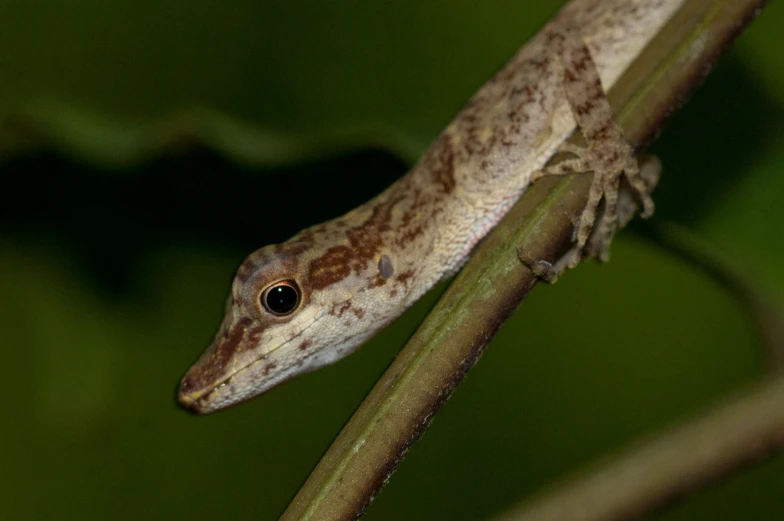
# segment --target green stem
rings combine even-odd
[[[642,514],[682,496],[688,495],[745,465],[765,458],[784,445],[784,376],[758,385],[717,408],[658,437],[644,442],[596,466],[593,470],[553,488],[543,495],[511,509],[492,521],[616,521],[639,518]]]

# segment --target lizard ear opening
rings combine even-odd
[[[272,284],[262,292],[260,298],[262,306],[264,310],[275,316],[286,316],[292,314],[298,307],[301,301],[301,291],[295,281],[291,280],[284,280]]]

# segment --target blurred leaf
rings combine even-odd
[[[738,51],[760,80],[770,96],[774,97],[780,106],[784,103],[784,55],[780,51],[781,47],[780,22],[784,14],[784,6],[779,2],[769,2],[764,10],[765,14],[755,21],[757,29],[744,36],[737,46]]]
[[[52,146],[86,160],[111,165],[129,164],[177,144],[177,140],[195,138],[246,163],[267,164],[323,153],[326,145],[382,144],[412,160],[461,104],[560,4],[558,0],[547,0],[524,6],[510,0],[479,3],[468,0],[420,2],[361,2],[354,0],[331,2],[234,1],[229,4],[178,2],[70,2],[9,0],[0,4],[0,18],[7,20],[7,30],[0,34],[0,57],[4,79],[0,92],[1,152],[9,155],[38,144]]]

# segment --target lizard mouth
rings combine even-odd
[[[194,381],[188,373],[184,376],[180,383],[177,395],[177,399],[180,406],[194,413],[201,414],[210,412],[211,408],[209,405],[213,394],[223,387],[227,385],[230,379],[224,381],[210,386],[195,386]]]
[[[178,401],[181,406],[193,412],[200,413],[210,412],[211,399],[216,391],[230,382],[232,374],[227,374],[227,369],[233,356],[240,350],[247,348],[251,340],[249,331],[252,321],[246,316],[235,322],[223,327],[213,341],[198,360],[187,372],[181,380],[178,392]]]
[[[188,390],[188,380],[184,377],[180,384],[177,398],[180,406],[194,413],[203,414],[207,409],[206,405],[210,394],[218,389],[220,386],[192,391]]]
[[[261,386],[257,385],[255,389],[248,387],[247,382],[242,383],[242,376],[261,364],[269,363],[266,355],[257,359],[221,380],[214,383],[197,388],[192,388],[193,383],[188,374],[181,380],[178,396],[178,402],[184,408],[195,414],[206,414],[233,407],[254,397],[264,393],[275,385],[290,378],[290,374],[282,367],[284,371],[273,373],[264,372],[265,385]],[[274,362],[270,367],[279,367]]]
[[[228,372],[227,368],[234,353],[247,348],[257,342],[247,320],[241,320],[222,331],[205,351],[200,359],[189,370],[181,380],[177,398],[181,407],[198,414],[204,414],[235,405],[257,395],[261,394],[276,384],[288,379],[292,376],[288,370],[292,364],[282,364],[273,354],[303,335],[308,329],[318,322],[322,315],[293,337],[271,350]],[[251,374],[261,364],[265,364],[257,381],[258,390],[238,389],[237,384],[243,387],[241,381],[244,375]],[[318,354],[317,349],[299,359],[299,366]]]
[[[296,362],[287,362],[279,356],[279,351],[300,338],[329,313],[323,312],[294,335],[275,347],[246,361],[243,365],[235,366],[232,360],[238,352],[246,352],[259,346],[259,328],[254,327],[250,318],[244,317],[228,325],[223,326],[216,337],[200,358],[188,371],[180,382],[177,398],[180,406],[196,414],[206,414],[238,404],[265,392],[276,385],[299,373],[292,372],[292,368],[306,366],[315,358],[323,356],[320,349],[311,347],[308,353],[299,352]],[[254,380],[253,385],[248,384],[249,379]]]

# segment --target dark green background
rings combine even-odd
[[[0,455],[0,518],[5,519],[276,519],[325,448],[432,304],[432,293],[349,359],[285,385],[241,407],[209,417],[194,417],[175,407],[174,392],[179,378],[216,331],[232,272],[248,252],[354,207],[399,177],[467,97],[558,7],[558,1],[382,0],[186,2],[182,0],[0,1],[0,194],[0,350],[2,354]],[[475,520],[490,515],[616,448],[685,418],[750,383],[765,371],[763,349],[737,302],[708,277],[630,231],[616,239],[610,265],[588,264],[530,295],[368,511],[367,520]],[[653,147],[665,164],[655,218],[682,223],[727,253],[779,303],[784,302],[784,53],[782,4],[775,2],[751,26]],[[784,519],[784,457],[777,456],[654,518],[671,520],[720,519]]]

